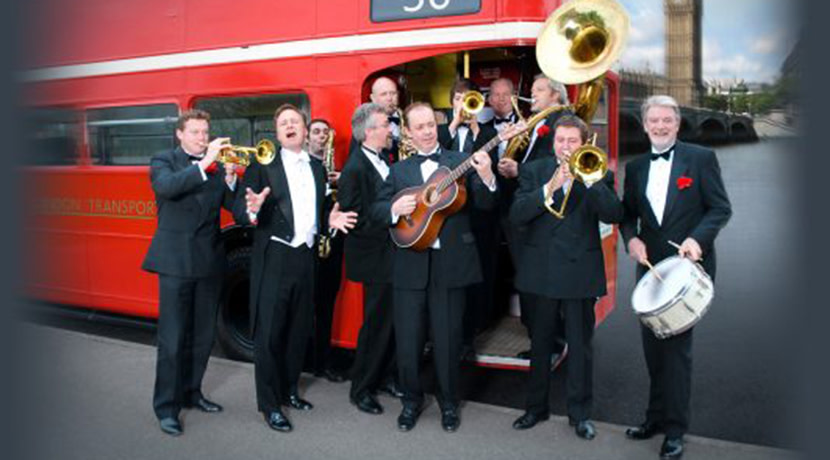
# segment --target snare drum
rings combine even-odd
[[[632,307],[643,323],[651,329],[658,338],[666,338],[682,333],[696,324],[708,310],[714,295],[712,280],[700,265],[679,256],[672,256],[657,264],[654,268],[663,279],[662,283],[650,270],[641,278],[634,289],[631,300]]]

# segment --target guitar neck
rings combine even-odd
[[[472,155],[470,155],[462,163],[452,170],[448,176],[442,180],[438,187],[439,194],[444,191],[451,183],[456,181],[466,173],[472,165]],[[478,150],[488,152],[497,146],[502,141],[497,134]]]

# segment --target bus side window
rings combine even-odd
[[[260,140],[267,139],[276,142],[273,117],[275,110],[283,104],[288,103],[295,105],[308,115],[310,111],[308,96],[302,93],[287,93],[283,94],[272,94],[238,97],[223,97],[201,98],[195,102],[194,108],[207,111],[211,116],[211,139],[218,137],[229,137],[234,145],[253,146]]]
[[[87,126],[90,149],[90,157],[93,164],[100,165],[148,165],[152,156],[161,151],[173,149],[176,145],[175,129],[178,112],[177,104],[158,104],[152,105],[91,109],[87,111]]]
[[[28,165],[51,166],[61,166],[77,164],[80,139],[79,113],[75,110],[62,108],[41,108],[28,111],[25,115],[27,123],[26,127],[29,134],[28,148],[23,163]]]

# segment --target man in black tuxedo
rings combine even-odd
[[[298,395],[298,383],[311,330],[315,298],[317,237],[330,226],[345,232],[353,226],[356,218],[353,213],[340,213],[336,203],[327,220],[324,205],[326,177],[322,165],[312,161],[303,148],[307,133],[305,114],[292,104],[284,104],[275,111],[275,129],[281,150],[269,165],[252,164],[244,177],[245,195],[238,198],[234,208],[236,222],[255,226],[251,268],[250,306],[253,336],[257,406],[272,429],[287,432],[293,427],[280,409],[284,403],[297,410],[311,410],[313,405]]]
[[[588,126],[581,120],[571,115],[559,119],[554,127],[553,142],[556,157],[544,158],[523,167],[519,180],[520,184],[510,215],[514,224],[528,227],[523,243],[523,264],[518,268],[516,282],[518,289],[535,295],[531,352],[531,366],[528,384],[527,411],[512,424],[515,429],[527,429],[549,418],[550,363],[555,344],[557,325],[564,316],[566,338],[570,346],[566,380],[568,417],[578,436],[591,440],[597,432],[590,420],[592,405],[592,339],[595,323],[594,306],[597,298],[606,294],[606,281],[599,222],[618,223],[623,220],[623,207],[614,190],[614,176],[610,171],[600,180],[592,184],[576,181],[568,164],[571,154],[584,144],[588,136]],[[569,192],[563,218],[557,218],[549,209],[559,210]]]
[[[625,218],[620,228],[630,257],[639,263],[637,273],[638,279],[646,273],[645,262],[655,264],[668,257],[678,254],[700,263],[714,281],[716,262],[714,240],[731,216],[731,207],[721,176],[719,164],[713,151],[677,140],[681,119],[679,107],[673,97],[651,96],[643,105],[642,114],[645,130],[651,142],[651,153],[632,160],[627,164],[623,199]],[[666,434],[660,453],[661,458],[679,458],[683,452],[683,436],[688,429],[691,382],[692,344],[693,328],[667,339],[658,339],[647,326],[641,324],[641,336],[650,379],[649,403],[644,423],[626,431],[628,438],[647,439],[660,432]],[[682,242],[679,251],[670,245],[669,241]]]
[[[220,236],[220,207],[231,209],[235,196],[236,176],[233,164],[226,164],[222,175],[211,172],[216,166],[214,162],[227,138],[218,138],[208,144],[210,115],[206,112],[194,110],[182,113],[177,124],[176,135],[180,143],[179,148],[153,156],[150,164],[151,181],[157,204],[158,225],[141,268],[159,274],[159,313],[157,334],[158,348],[153,406],[163,432],[176,436],[183,432],[178,416],[183,407],[194,407],[204,412],[220,412],[223,407],[206,399],[201,391],[201,384],[214,340],[215,323],[225,264],[225,251]]]
[[[439,142],[444,149],[470,154],[476,151],[498,134],[492,126],[479,124],[475,115],[469,116],[462,110],[464,94],[468,91],[478,91],[477,87],[468,79],[459,79],[454,83],[450,93],[450,101],[452,105],[452,118],[449,123],[438,126],[438,134]]]
[[[438,401],[442,414],[442,426],[445,431],[453,432],[461,425],[458,413],[458,382],[462,336],[462,322],[466,287],[481,280],[479,260],[467,210],[472,206],[488,207],[494,205],[496,185],[488,154],[480,150],[472,155],[472,165],[476,173],[467,172],[467,202],[461,210],[445,220],[434,244],[425,251],[397,248],[393,260],[394,322],[400,383],[403,391],[403,408],[398,420],[398,429],[408,431],[414,427],[422,408],[424,398],[419,376],[420,362],[426,335],[425,322],[428,315],[434,343],[435,367],[439,385]],[[401,218],[406,218],[416,209],[416,196],[407,194],[392,202],[393,196],[402,189],[423,184],[439,166],[454,168],[467,159],[468,155],[442,149],[438,143],[435,115],[431,106],[419,102],[409,106],[405,112],[406,124],[405,129],[418,152],[405,160],[394,164],[381,190],[378,202],[372,208],[372,218],[393,225]]]
[[[323,258],[319,253],[318,274],[317,301],[315,302],[314,329],[312,340],[312,362],[315,376],[323,377],[334,383],[344,382],[345,377],[333,367],[331,337],[334,309],[338,292],[340,288],[342,275],[344,237],[338,233],[334,236],[328,238],[329,253]],[[308,152],[313,162],[319,162],[324,168],[328,182],[326,188],[325,209],[332,209],[336,196],[336,188],[340,173],[333,168],[329,172],[325,157],[329,137],[333,132],[328,122],[323,119],[314,119],[309,123],[308,144]]]
[[[500,213],[502,217],[502,226],[513,260],[514,266],[518,267],[524,263],[520,254],[523,241],[525,237],[523,229],[513,224],[508,217],[518,185],[518,176],[522,167],[542,158],[553,158],[553,137],[552,128],[561,116],[572,114],[568,109],[554,111],[532,128],[528,146],[523,151],[519,151],[515,159],[501,157],[498,164],[500,195]],[[531,110],[534,114],[552,107],[568,106],[569,102],[566,89],[563,84],[549,78],[543,74],[537,74],[531,88],[532,101]],[[519,290],[521,321],[532,338],[533,305],[535,301],[535,295]],[[525,359],[530,358],[528,350],[519,353],[519,357]],[[561,352],[562,344],[557,344],[557,353]]]
[[[467,288],[467,298],[463,321],[464,325],[464,347],[467,352],[473,352],[472,344],[476,334],[484,327],[487,318],[492,316],[494,297],[496,258],[498,254],[498,212],[496,208],[486,209],[470,208],[470,221],[481,263],[482,281]],[[468,79],[459,79],[454,84],[450,93],[450,101],[452,105],[452,118],[449,123],[438,126],[439,142],[444,149],[470,154],[479,150],[489,141],[499,134],[491,125],[479,124],[475,115],[465,116],[463,109],[463,97],[467,91],[478,91],[477,87]],[[498,161],[498,151],[494,148],[489,153],[495,174],[494,166]]]
[[[346,275],[350,280],[362,283],[364,292],[363,321],[359,334],[355,360],[352,369],[350,399],[361,411],[372,414],[383,413],[383,408],[374,396],[385,380],[395,380],[395,348],[394,344],[392,268],[393,246],[389,236],[388,220],[376,221],[369,219],[369,210],[376,201],[385,179],[389,174],[389,160],[379,153],[391,144],[390,124],[383,108],[373,103],[366,103],[357,108],[352,118],[352,134],[360,143],[359,147],[351,152],[340,178],[338,195],[341,209],[356,212],[360,217],[352,232],[345,238]]]

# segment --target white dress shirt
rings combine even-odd
[[[659,159],[650,161],[647,185],[646,190],[646,196],[650,203],[653,212],[657,220],[658,224],[662,225],[663,216],[665,209],[672,166],[674,158],[674,151],[670,156],[669,160]],[[670,149],[674,149],[674,145],[666,149],[659,151],[652,147],[652,154],[660,154]]]
[[[474,136],[470,139],[475,140],[475,136],[472,135],[472,131],[468,126],[464,125],[459,125],[454,133],[451,129],[449,131],[452,138],[454,139],[458,136],[458,150],[463,152],[467,136]]]
[[[282,149],[280,153],[281,159],[286,175],[291,200],[294,228],[294,237],[290,242],[272,235],[272,240],[297,248],[304,244],[310,248],[314,246],[314,241],[318,228],[316,209],[316,185],[310,163],[310,156],[304,151],[297,153]]]
[[[384,181],[387,177],[389,173],[389,167],[379,156],[375,151],[368,147],[362,144],[362,151],[372,164]]]
[[[494,119],[494,127],[499,135],[507,127],[510,122],[506,121],[496,122]],[[505,140],[498,143],[498,158],[501,159],[504,155],[509,141]],[[512,111],[504,118],[514,120],[514,115]]]

